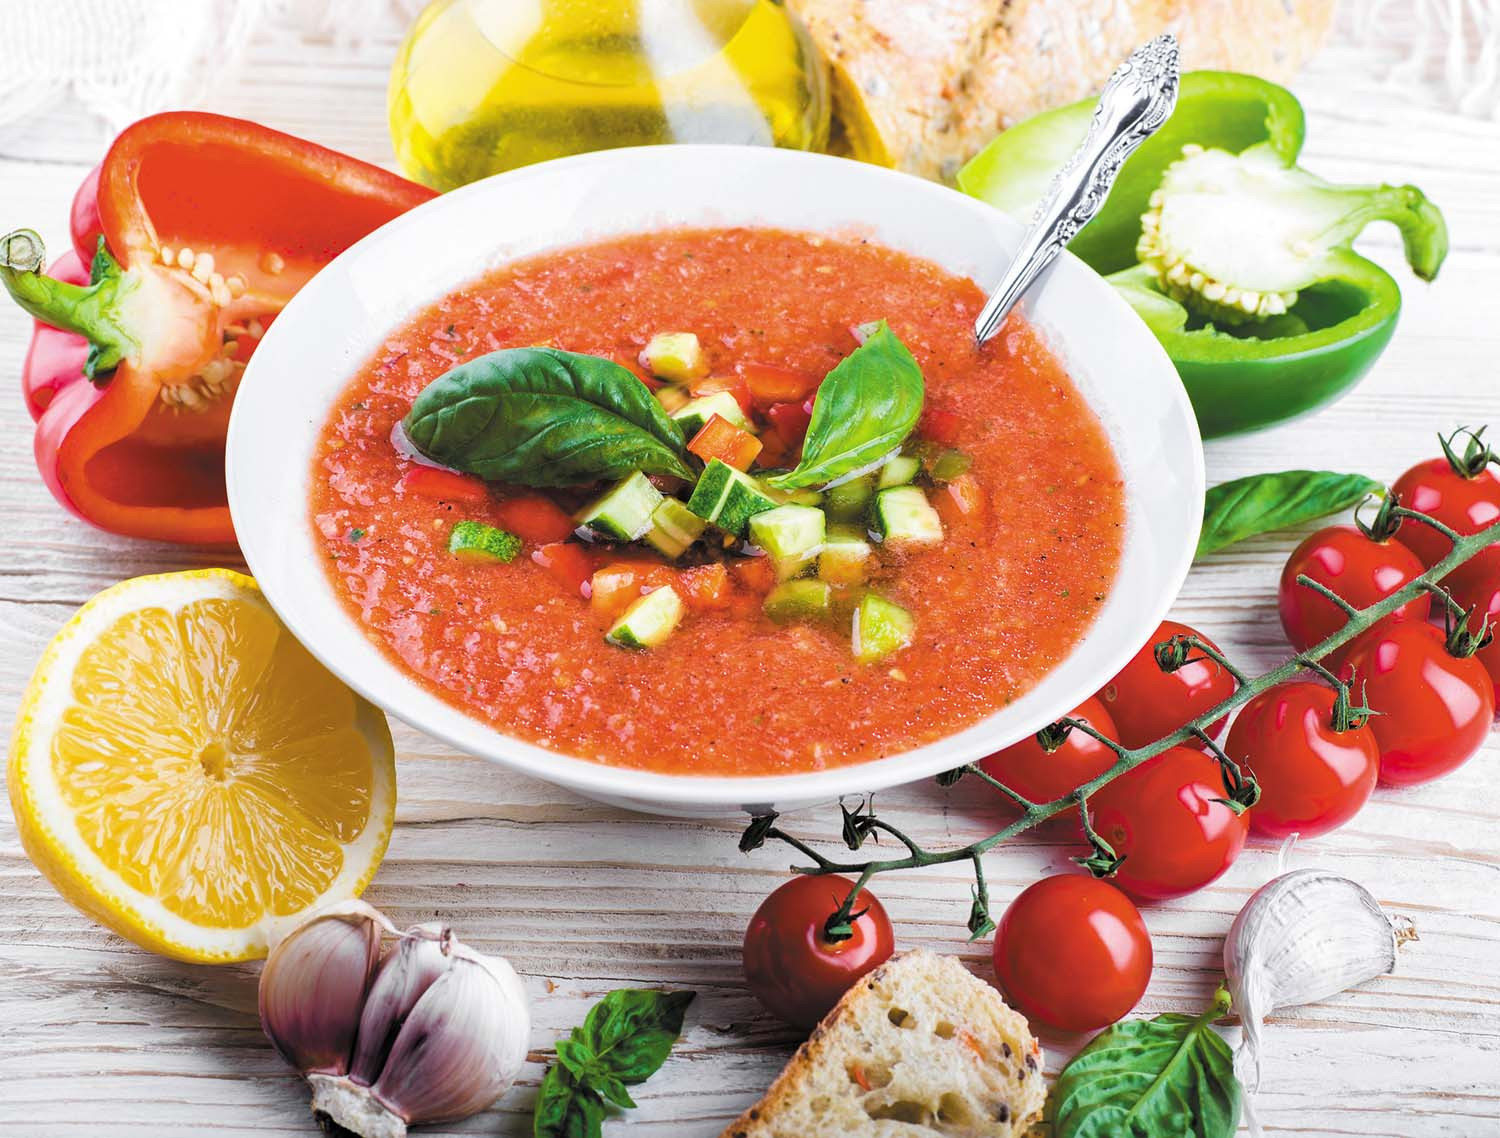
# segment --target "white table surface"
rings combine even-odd
[[[654,820],[603,807],[455,753],[396,723],[400,800],[395,838],[367,897],[402,924],[442,917],[481,948],[506,955],[526,978],[535,1008],[531,1059],[519,1086],[486,1115],[432,1133],[528,1135],[534,1091],[554,1043],[602,993],[622,985],[696,988],[685,1036],[662,1071],[638,1092],[630,1133],[710,1136],[759,1095],[790,1053],[796,1037],[764,1015],[742,985],[738,947],[747,916],[786,875],[786,851],[736,852],[737,826]],[[1389,909],[1414,918],[1422,939],[1404,949],[1397,974],[1273,1020],[1261,1110],[1271,1134],[1483,1138],[1500,1132],[1500,745],[1494,735],[1483,753],[1443,782],[1402,793],[1383,791],[1348,828],[1295,850],[1293,864],[1327,866],[1367,884]],[[261,1037],[254,1010],[256,966],[192,968],[153,956],[105,932],[61,901],[23,856],[8,809],[0,806],[0,1133],[12,1137],[309,1134],[304,1089]],[[1435,92],[1395,95],[1375,77],[1394,55],[1336,39],[1295,86],[1310,112],[1306,164],[1334,180],[1416,182],[1447,212],[1453,252],[1437,284],[1422,286],[1400,271],[1407,302],[1399,334],[1373,374],[1339,405],[1287,427],[1207,447],[1210,481],[1301,465],[1356,470],[1388,479],[1435,450],[1436,431],[1500,418],[1500,125],[1451,114]],[[37,479],[17,380],[31,327],[11,304],[0,303],[0,704],[7,726],[42,646],[83,600],[124,576],[226,561],[223,555],[110,538],[64,515]],[[204,100],[206,108],[249,117],[376,161],[390,161],[383,106],[390,37],[341,48],[270,25],[253,41],[247,66]],[[1276,872],[1276,850],[1253,846],[1212,889],[1147,911],[1158,964],[1141,1013],[1200,1008],[1218,981],[1221,937],[1246,895]],[[1274,612],[1275,579],[1293,536],[1254,540],[1195,568],[1175,610],[1249,667],[1270,666],[1285,650]],[[53,112],[0,135],[0,228],[35,226],[57,251],[65,247],[66,208],[78,180],[100,152],[100,133]],[[988,977],[988,945],[965,944],[968,874],[956,868],[884,877],[876,887],[896,923],[900,945],[957,953]],[[927,785],[881,795],[880,809],[926,843],[968,842],[988,828],[942,792]],[[1070,851],[1040,838],[992,853],[987,863],[997,910],[1036,876],[1062,867]],[[837,841],[836,818],[826,810],[790,821],[800,832]],[[1363,244],[1385,264],[1398,262],[1395,234],[1386,229]],[[1048,1070],[1054,1072],[1081,1040],[1046,1036]]]

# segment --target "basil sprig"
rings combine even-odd
[[[687,479],[696,477],[685,462],[683,434],[643,383],[627,369],[607,359],[548,348],[521,348],[498,350],[455,367],[423,389],[402,423],[408,439],[423,454],[437,463],[493,481],[532,486],[563,486],[624,477],[637,470]]]
[[[1210,1024],[1228,1011],[1229,998],[1222,989],[1211,1006],[1200,1018],[1171,1014],[1119,1023],[1100,1034],[1069,1063],[1058,1076],[1047,1110],[1054,1138],[1115,1138],[1124,1134],[1155,1138],[1232,1138],[1238,1126],[1243,1091],[1234,1073],[1232,1051]]]
[[[777,489],[795,489],[825,484],[870,466],[897,448],[913,430],[923,409],[924,387],[921,371],[908,349],[882,319],[867,339],[829,373],[818,389],[803,447],[802,459],[794,470],[767,480]]]
[[[659,1069],[681,1032],[685,1010],[697,993],[623,989],[611,992],[590,1010],[583,1025],[557,1044],[557,1060],[543,1078],[534,1113],[534,1138],[598,1138],[610,1104],[625,1110],[636,1106],[626,1088],[643,1082]]]
[[[1382,484],[1362,475],[1324,471],[1292,470],[1248,476],[1215,486],[1206,494],[1203,526],[1197,549],[1198,556],[1216,551],[1252,536],[1291,527],[1355,506],[1368,495],[1383,490]]]

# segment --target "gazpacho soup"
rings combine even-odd
[[[991,714],[1036,684],[1085,633],[1114,581],[1123,545],[1124,484],[1103,428],[1042,339],[1017,315],[984,347],[971,330],[984,296],[972,281],[866,240],[756,228],[668,230],[553,251],[512,263],[440,300],[393,333],[337,400],[314,459],[311,517],[336,593],[373,642],[439,697],[501,731],[571,756],[672,774],[757,775],[800,772],[875,759],[947,736]]]

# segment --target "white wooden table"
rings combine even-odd
[[[742,986],[738,944],[748,915],[786,873],[784,851],[736,852],[737,825],[664,821],[623,814],[453,752],[398,724],[400,807],[389,855],[367,896],[401,924],[442,917],[482,948],[507,955],[527,979],[536,1017],[531,1060],[520,1085],[490,1113],[438,1133],[528,1135],[534,1091],[553,1044],[604,991],[624,985],[696,988],[685,1037],[661,1073],[639,1091],[630,1132],[710,1136],[761,1092],[792,1050],[794,1034],[766,1017]],[[1296,850],[1293,863],[1327,865],[1368,885],[1391,910],[1412,916],[1422,939],[1405,950],[1397,974],[1273,1022],[1261,1110],[1273,1134],[1500,1137],[1500,740],[1494,736],[1483,754],[1442,783],[1403,793],[1384,792],[1345,830]],[[309,1134],[303,1087],[265,1044],[254,1013],[256,967],[188,967],[153,956],[106,933],[62,902],[24,858],[7,808],[0,808],[0,1134],[17,1137]],[[1381,54],[1336,40],[1297,85],[1311,117],[1307,164],[1333,179],[1415,181],[1443,206],[1452,228],[1453,253],[1437,284],[1422,288],[1401,272],[1408,307],[1394,344],[1366,383],[1337,406],[1288,427],[1208,447],[1211,480],[1300,465],[1348,469],[1388,478],[1435,450],[1435,431],[1488,420],[1500,432],[1500,126],[1457,117],[1432,100],[1397,98],[1369,76]],[[224,556],[114,539],[70,519],[56,507],[32,469],[30,425],[16,388],[30,323],[0,302],[0,704],[7,722],[45,642],[84,599],[123,576],[221,562]],[[309,42],[273,25],[253,43],[248,67],[209,97],[207,108],[256,119],[376,161],[389,161],[383,94],[393,43],[384,35],[353,49]],[[1256,846],[1211,890],[1147,912],[1158,964],[1142,1013],[1199,1008],[1217,983],[1221,937],[1245,897],[1276,871],[1276,851]],[[1272,603],[1277,573],[1292,537],[1257,539],[1195,568],[1176,610],[1250,667],[1271,665],[1284,650]],[[51,114],[0,137],[0,229],[31,224],[61,251],[68,200],[100,144],[73,121]],[[967,874],[942,868],[878,881],[902,944],[956,953],[989,976],[988,945],[966,945]],[[989,825],[926,785],[882,795],[880,807],[925,842],[968,842]],[[988,863],[997,908],[1040,874],[1063,867],[1070,851],[1041,839],[996,851]],[[802,833],[838,840],[827,810],[792,821]],[[1381,231],[1366,244],[1386,264],[1399,259],[1394,234]],[[1049,1072],[1082,1041],[1048,1037]]]

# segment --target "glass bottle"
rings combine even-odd
[[[500,171],[568,154],[614,147],[673,142],[725,142],[819,149],[827,145],[830,113],[826,67],[798,19],[780,0],[435,0],[419,15],[397,55],[389,93],[390,122],[398,160],[405,174],[442,191]]]

